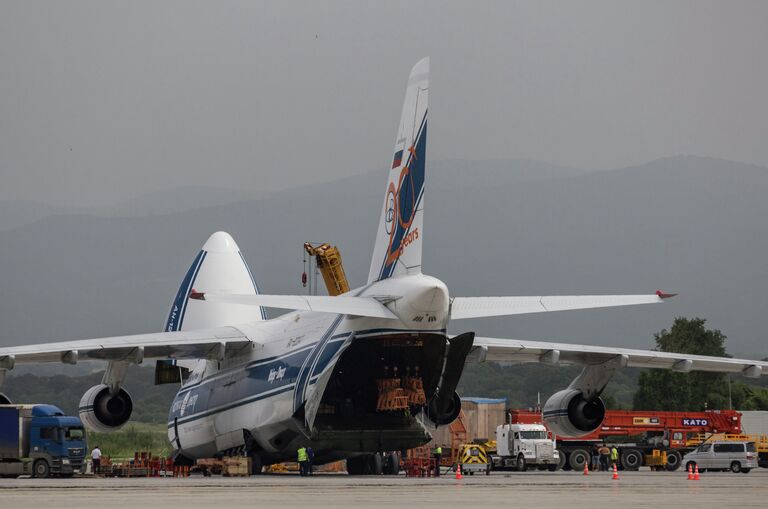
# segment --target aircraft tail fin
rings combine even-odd
[[[248,266],[235,241],[228,233],[219,231],[210,236],[186,273],[173,302],[163,331],[177,331],[221,327],[237,323],[266,320],[265,308],[228,303],[202,303],[188,297],[192,291],[241,293],[249,295],[257,295],[259,291]]]
[[[421,272],[425,170],[429,77],[429,58],[424,58],[413,67],[410,74],[390,169],[387,188],[383,205],[368,279],[369,283],[398,275]]]

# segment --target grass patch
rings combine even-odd
[[[89,450],[98,444],[103,455],[113,458],[133,458],[135,452],[145,451],[150,452],[155,456],[166,457],[171,453],[171,448],[167,434],[167,426],[162,424],[138,423],[130,423],[120,430],[112,433],[99,433],[87,430],[87,437]]]

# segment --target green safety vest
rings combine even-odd
[[[308,457],[306,448],[303,447],[298,449],[298,461],[300,462],[304,461],[308,461]]]
[[[619,454],[618,449],[614,447],[611,451],[611,459],[615,461],[616,460],[618,460]]]
[[[437,447],[435,450],[435,454],[440,455],[442,455],[442,449],[441,447]]]

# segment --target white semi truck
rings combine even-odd
[[[547,430],[542,424],[505,424],[497,427],[496,432],[496,453],[491,455],[492,469],[497,470],[511,470],[524,471],[532,467],[554,471],[560,468],[560,453],[556,450],[555,438],[550,438]]]

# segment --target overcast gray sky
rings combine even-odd
[[[636,164],[667,155],[696,154],[768,165],[768,65],[768,2],[732,1],[451,2],[443,1],[364,2],[22,1],[0,0],[0,199],[27,199],[68,204],[101,205],[176,185],[208,185],[266,190],[364,172],[384,166],[389,161],[408,71],[421,56],[432,56],[431,108],[429,158],[527,158],[586,168],[609,168]]]

